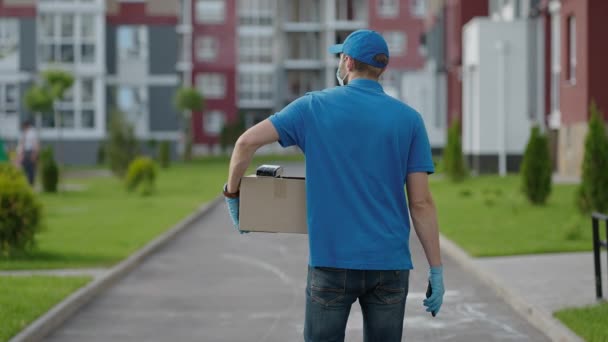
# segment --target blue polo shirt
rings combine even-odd
[[[402,102],[387,95],[377,81],[356,78],[347,85],[309,93],[293,102],[269,118],[280,136],[279,143],[284,147],[296,145],[304,152],[306,160],[307,213],[310,255],[309,264],[315,266],[375,270],[413,269],[409,247],[410,224],[404,187],[407,175],[413,172],[433,173],[434,169],[428,137],[420,114]]]

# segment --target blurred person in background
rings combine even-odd
[[[25,120],[22,125],[22,129],[17,148],[17,157],[20,165],[25,174],[28,181],[31,186],[34,186],[35,182],[36,169],[39,151],[39,142],[37,134],[30,120]]]

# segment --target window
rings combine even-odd
[[[276,0],[238,0],[238,7],[239,23],[243,25],[270,26],[272,25],[275,14],[276,4]]]
[[[212,61],[216,60],[218,53],[219,48],[218,46],[218,42],[217,38],[209,36],[205,36],[197,38],[197,44],[196,49],[197,59],[200,61]]]
[[[197,0],[196,5],[196,21],[199,23],[206,23],[210,24],[217,23],[223,23],[225,19],[225,0]]]
[[[146,112],[147,94],[145,87],[123,86],[118,86],[116,93],[116,104],[118,109],[125,114],[125,119],[135,127],[137,127],[140,120],[144,117]]]
[[[69,14],[41,13],[38,18],[38,43],[39,61],[42,63],[62,63],[67,64],[82,63],[86,64],[95,62],[96,34],[95,15],[89,14]]]
[[[223,128],[225,121],[225,115],[222,111],[215,110],[207,112],[203,116],[203,129],[206,134],[214,136],[220,134]]]
[[[18,49],[19,35],[18,24],[17,20],[0,18],[0,64],[4,61],[8,61],[10,59],[14,59],[15,68],[17,63],[18,55]]]
[[[93,15],[86,14],[81,16],[80,26],[81,28],[81,62],[86,63],[93,63],[95,60],[95,44],[96,36],[95,19]]]
[[[396,31],[389,31],[384,33],[383,35],[386,40],[389,50],[390,56],[403,56],[406,54],[407,44],[407,37],[404,32]]]
[[[377,5],[378,3],[378,14],[383,17],[397,17],[399,13],[399,0],[378,0]]]
[[[0,84],[0,114],[9,115],[16,115],[18,111],[19,101],[18,88],[18,84]]]
[[[286,9],[285,10],[286,18],[288,22],[312,22],[319,23],[321,20],[321,15],[320,10],[321,2],[325,2],[325,0],[294,0],[285,2]]]
[[[119,59],[147,59],[148,55],[148,32],[145,26],[120,26],[117,31],[117,42]]]
[[[567,71],[568,69],[567,75],[568,79],[572,84],[576,84],[576,69],[577,65],[576,52],[576,19],[573,15],[568,18],[568,59],[567,64],[568,62]]]
[[[197,75],[196,82],[198,90],[202,93],[205,98],[214,99],[224,98],[226,90],[226,82],[225,75],[220,73],[204,73]]]
[[[273,55],[274,41],[273,36],[239,36],[239,58],[240,62],[253,63],[271,63]]]
[[[261,100],[268,101],[274,99],[274,76],[272,72],[243,72],[239,74],[239,99],[244,100]]]
[[[339,21],[351,21],[361,19],[356,16],[361,13],[356,13],[355,4],[355,0],[336,0],[336,19]]]
[[[410,4],[411,8],[410,8],[412,15],[412,16],[419,17],[424,17],[426,14],[426,4],[427,0],[410,0]]]

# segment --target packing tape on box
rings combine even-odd
[[[274,179],[273,183],[274,191],[274,197],[277,198],[286,198],[287,194],[287,189],[286,182],[279,178],[275,179]]]

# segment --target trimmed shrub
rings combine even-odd
[[[552,166],[547,137],[541,134],[539,127],[533,127],[531,133],[524,155],[520,172],[522,179],[522,190],[530,202],[533,204],[541,205],[545,203],[551,192],[552,172]]]
[[[109,127],[108,141],[105,143],[106,149],[105,157],[107,157],[111,171],[117,176],[122,177],[124,176],[131,162],[136,156],[138,151],[138,147],[133,130],[132,126],[125,121],[123,113],[119,111],[114,111],[111,116]]]
[[[220,137],[220,143],[222,150],[226,150],[226,148],[230,146],[234,146],[239,137],[244,133],[246,129],[244,119],[244,115],[240,114],[238,120],[232,123],[226,124],[222,129]]]
[[[590,106],[590,116],[588,132],[585,141],[585,151],[582,168],[582,181],[578,193],[577,203],[582,212],[596,211],[606,213],[608,209],[608,140],[605,129],[603,115],[593,101]]]
[[[22,181],[27,183],[27,180],[23,172],[13,165],[8,163],[0,163],[0,175],[1,175],[13,181]]]
[[[156,166],[153,160],[148,157],[137,157],[129,166],[126,178],[126,185],[129,192],[137,191],[144,196],[152,194],[155,188],[156,172]]]
[[[46,147],[48,148],[43,149],[40,155],[40,175],[42,184],[42,188],[44,192],[50,193],[54,193],[58,191],[59,175],[59,169],[55,160],[53,150],[51,147]]]
[[[443,166],[447,176],[451,181],[458,182],[462,181],[467,177],[467,172],[462,151],[461,134],[460,122],[456,119],[448,130],[448,138],[444,153],[444,162]]]
[[[170,149],[170,142],[168,141],[162,141],[159,145],[158,157],[160,165],[163,168],[167,168],[169,167],[171,162]]]
[[[42,207],[22,173],[14,167],[8,164],[2,164],[0,167],[0,254],[8,256],[17,251],[21,252],[26,251],[35,245],[35,234],[41,230],[42,226]]]

